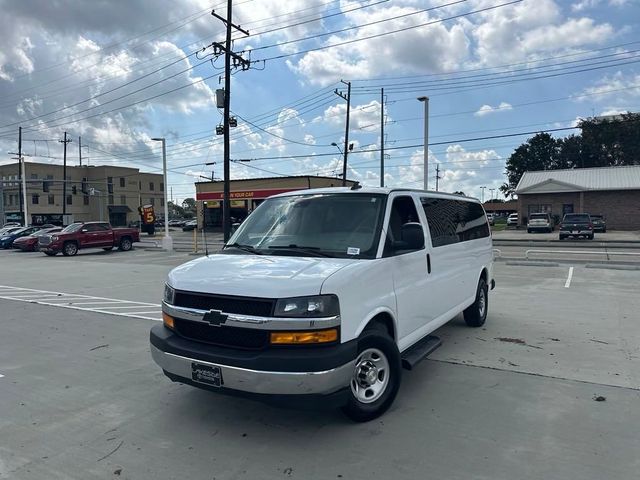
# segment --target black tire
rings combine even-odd
[[[133,247],[131,239],[128,237],[123,237],[120,241],[119,250],[122,251],[130,251]]]
[[[475,328],[483,326],[486,320],[488,308],[488,287],[484,278],[480,278],[477,289],[476,298],[473,304],[464,310],[464,318],[467,325]]]
[[[386,412],[393,402],[398,392],[401,380],[401,358],[397,346],[383,325],[375,324],[370,327],[367,327],[358,340],[358,356],[356,360],[353,377],[348,387],[349,397],[347,404],[342,409],[344,414],[352,420],[358,422],[366,422],[374,419]],[[363,392],[360,396],[365,397],[367,391],[374,391],[369,387],[363,386],[361,382],[366,382],[365,371],[369,371],[367,357],[375,358],[376,354],[382,363],[386,360],[387,365],[385,377],[387,383],[382,386],[380,392],[374,395],[376,399],[370,403],[361,401],[355,391],[359,387]],[[384,374],[382,370],[376,370],[379,375],[374,375],[376,382],[381,381],[380,374]],[[379,354],[384,355],[381,359]]]
[[[603,230],[602,228],[602,233],[606,233],[606,228],[604,228]]]
[[[587,237],[589,240],[593,240],[594,239],[594,235],[593,233],[587,236]]]
[[[530,233],[528,234],[532,233],[532,230],[531,229],[527,229],[527,233]]]
[[[559,235],[559,240],[561,241],[565,239],[566,237],[563,235]]]
[[[77,254],[78,250],[78,245],[74,242],[66,242],[63,247],[63,248],[62,252],[64,256],[74,256]]]
[[[57,252],[43,252],[48,256],[56,256],[57,254]]]

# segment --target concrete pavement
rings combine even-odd
[[[404,372],[402,388],[393,407],[384,417],[366,424],[352,424],[337,412],[284,410],[241,399],[225,397],[169,382],[149,357],[148,330],[156,321],[0,299],[1,323],[0,356],[0,479],[33,480],[130,478],[135,479],[405,479],[428,478],[501,480],[553,478],[590,480],[636,478],[639,470],[640,376],[639,324],[635,321],[640,304],[636,289],[640,272],[605,270],[595,276],[583,266],[520,267],[497,263],[496,288],[490,295],[489,318],[483,329],[468,329],[459,317],[437,331],[444,345],[412,372]],[[71,258],[0,252],[4,284],[52,290],[143,302],[158,302],[167,270],[191,257],[158,252],[88,253]]]

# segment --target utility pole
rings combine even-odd
[[[24,156],[31,156],[26,154],[16,157],[12,158],[18,160],[18,165],[20,170],[19,181],[19,192],[20,214],[23,219],[23,223],[26,228],[28,225],[28,212],[26,174],[26,164],[24,160]],[[6,152],[9,154],[14,155],[18,155],[18,152]],[[0,216],[0,221],[4,220]],[[24,205],[24,211],[22,206]],[[21,146],[21,143],[18,145]],[[21,148],[20,151],[21,154]]]
[[[487,187],[486,186],[482,186],[480,187],[481,191],[481,203],[484,203],[484,192]]]
[[[66,189],[67,183],[66,179],[67,151],[67,145],[72,140],[67,138],[67,132],[65,131],[63,140],[59,140],[60,143],[63,143],[64,147],[63,154],[63,224],[65,220],[64,216],[66,215],[66,207],[67,203],[66,198]]]
[[[436,192],[439,191],[439,179],[443,178],[439,176],[439,164],[436,164],[436,189],[435,187]]]
[[[347,85],[347,94],[346,96],[336,88],[334,93],[342,98],[347,101],[346,119],[345,136],[344,148],[343,157],[343,170],[342,185],[346,187],[347,173],[347,165],[349,142],[349,134],[350,112],[350,102],[351,86],[351,82],[346,82],[341,79],[341,83]]]
[[[231,227],[230,216],[230,108],[231,86],[231,71],[232,65],[234,68],[241,67],[244,71],[250,67],[250,62],[246,60],[239,55],[231,51],[232,47],[232,30],[235,29],[248,36],[249,32],[243,29],[238,25],[233,24],[232,9],[232,0],[227,0],[227,15],[226,19],[212,11],[212,15],[226,24],[226,40],[224,46],[216,42],[213,43],[214,49],[214,54],[219,54],[224,51],[225,62],[224,75],[224,112],[223,116],[224,142],[224,169],[223,210],[223,236],[225,244],[229,239]],[[233,66],[231,61],[233,56]]]
[[[381,155],[380,160],[381,164],[380,169],[380,187],[384,187],[384,143],[385,145],[384,130],[385,117],[384,108],[384,88],[381,88]]]
[[[78,140],[79,150],[78,148],[79,156],[79,165],[81,168],[82,164],[82,150],[81,137],[79,136]]]
[[[19,202],[20,210],[19,208],[20,215],[24,221],[25,227],[27,226],[26,219],[26,214],[23,218],[23,201],[22,182],[19,181],[22,179],[22,164],[23,160],[22,151],[22,128],[20,125],[19,129],[18,146],[18,154],[17,152],[18,160],[18,170],[19,190],[20,188],[19,195]]]
[[[488,189],[490,190],[491,194],[491,201],[493,201],[494,194],[492,193],[497,189],[493,188]]]
[[[425,96],[417,97],[418,101],[425,103],[424,104],[424,154],[423,152],[424,159],[424,181],[423,179],[424,187],[423,185],[424,190],[428,190],[428,148],[429,140],[428,142],[429,122],[429,97]]]

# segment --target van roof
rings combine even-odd
[[[439,192],[426,190],[403,188],[394,188],[380,187],[362,186],[361,188],[353,189],[350,187],[328,187],[311,189],[307,189],[288,192],[276,195],[273,197],[282,197],[305,194],[306,195],[334,193],[363,194],[362,193],[389,195],[396,192],[419,193],[427,194],[433,197],[437,197],[479,202],[477,198],[465,196],[457,194]]]

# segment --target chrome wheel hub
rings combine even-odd
[[[379,349],[371,348],[362,352],[358,357],[351,382],[350,383],[352,392],[358,401],[365,403],[372,403],[379,399],[385,391],[389,382],[389,363],[385,355]]]

